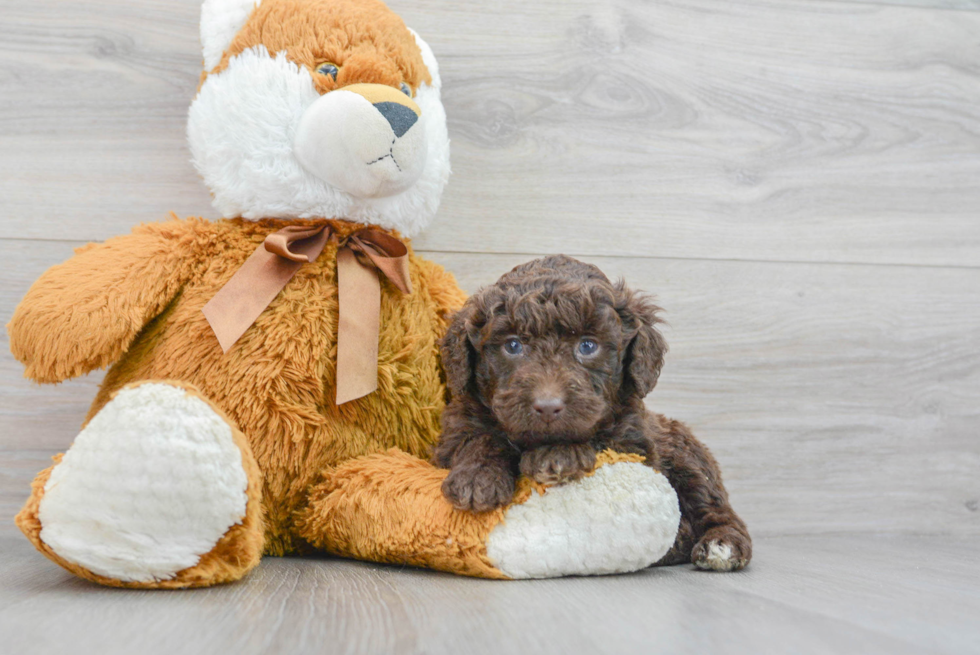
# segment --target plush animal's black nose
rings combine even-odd
[[[533,403],[533,408],[537,414],[546,420],[552,420],[558,417],[565,408],[565,403],[561,398],[555,397],[538,397]]]
[[[418,121],[418,115],[410,108],[404,105],[394,102],[378,102],[373,105],[385,118],[389,123],[395,134],[399,138],[409,130]]]

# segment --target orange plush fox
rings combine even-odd
[[[512,506],[482,515],[455,511],[439,492],[444,473],[426,462],[447,396],[436,348],[450,315],[465,298],[450,274],[411,253],[409,241],[435,214],[449,171],[449,147],[437,62],[426,43],[378,0],[205,0],[202,11],[204,75],[189,114],[188,135],[195,165],[210,188],[223,220],[176,219],[136,228],[132,234],[81,248],[74,258],[49,270],[33,285],[8,326],[12,350],[38,382],[55,383],[107,365],[110,369],[83,428],[69,450],[38,476],[17,523],[40,551],[70,571],[103,584],[132,587],[204,586],[242,578],[262,556],[318,550],[376,561],[404,563],[485,577],[510,578],[617,572],[649,566],[671,547],[678,519],[676,498],[663,477],[630,457],[605,454],[595,476],[547,491],[522,480]]]

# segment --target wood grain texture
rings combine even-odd
[[[699,573],[686,566],[649,570],[627,576],[518,582],[487,581],[331,559],[266,559],[244,582],[219,588],[170,593],[129,591],[94,587],[39,557],[24,540],[0,537],[0,629],[6,654],[161,652],[186,655],[226,653],[444,653],[537,655],[552,653],[873,653],[969,653],[980,649],[980,579],[975,568],[955,567],[974,542],[963,538],[846,536],[796,537],[760,541],[753,565],[739,574]]]
[[[684,0],[497,0],[493,3],[393,0],[389,3],[426,37],[441,60],[455,169],[439,217],[415,245],[452,270],[470,292],[538,252],[574,253],[660,297],[672,352],[649,406],[689,423],[720,459],[732,497],[756,537],[755,559],[746,573],[713,576],[678,567],[610,578],[500,583],[330,559],[267,559],[242,584],[175,594],[103,589],[74,578],[36,553],[11,524],[35,474],[72,441],[103,374],[44,388],[25,381],[0,331],[0,652],[7,653],[501,653],[963,653],[980,651],[980,578],[972,561],[980,526],[980,85],[979,0]],[[198,0],[0,0],[0,322],[5,323],[32,281],[83,243],[177,214],[215,216],[189,160],[183,123],[199,77]]]
[[[867,531],[942,534],[980,534],[980,443],[978,439],[980,375],[980,272],[976,269],[703,261],[589,257],[611,277],[625,277],[634,287],[654,292],[666,310],[666,335],[671,348],[660,384],[648,400],[649,407],[689,423],[720,459],[735,505],[757,535]],[[21,366],[9,355],[4,334],[0,374],[0,420],[8,437],[0,448],[0,510],[9,517],[27,496],[30,480],[54,453],[69,446],[94,394],[100,374],[55,387],[37,387],[21,379]],[[70,255],[70,243],[47,243],[46,248],[24,250],[21,242],[0,242],[0,257],[19,273],[0,297],[0,317],[5,321],[30,282],[48,266]],[[521,255],[423,253],[456,272],[462,286],[471,292],[529,257]]]
[[[973,11],[980,11],[980,0],[831,0],[842,2],[856,2],[864,4],[875,4],[905,6],[944,10]]]
[[[604,1],[452,3],[441,0],[393,0],[392,5],[430,41],[442,62],[455,172],[440,216],[418,245],[436,251],[511,252],[566,251],[580,254],[786,261],[834,261],[980,266],[980,83],[980,13],[811,0],[764,0],[665,2]],[[189,164],[182,124],[200,72],[196,25],[199,0],[88,3],[77,0],[6,1],[0,35],[0,151],[0,236],[53,237],[93,240],[124,231],[136,222],[161,219],[168,212],[213,215],[206,193]]]
[[[478,61],[445,90],[455,137],[456,171],[470,181],[465,196],[449,195],[440,221],[419,242],[430,249],[504,252],[565,249],[577,253],[772,260],[889,262],[978,265],[980,258],[976,212],[980,205],[978,140],[977,63],[976,14],[820,2],[734,3],[637,3],[616,2],[552,7],[526,2],[499,24],[488,14],[475,22],[488,38],[463,30],[452,32]]]

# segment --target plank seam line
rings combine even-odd
[[[724,262],[733,263],[844,266],[862,266],[951,270],[980,270],[980,265],[954,264],[927,264],[907,262],[824,261],[715,257],[694,257],[597,253],[586,253],[571,251],[563,251],[569,256],[581,258],[631,259],[642,259],[668,261]],[[518,255],[534,258],[545,256],[550,253],[530,252],[506,252],[421,248],[415,248],[415,252],[420,254],[429,253],[467,255],[511,256]],[[33,238],[29,237],[0,237],[0,242],[34,242],[76,244],[81,245],[101,242],[97,240]]]
[[[868,7],[884,7],[911,10],[941,11],[948,12],[969,12],[976,13],[980,10],[980,6],[976,7],[953,6],[934,6],[927,4],[928,0],[917,0],[917,4],[911,4],[899,2],[890,2],[886,0],[877,1],[871,0],[825,0],[837,5],[858,5]]]
[[[713,262],[814,265],[839,266],[905,267],[910,268],[971,270],[980,270],[980,265],[954,264],[926,264],[906,262],[872,262],[850,261],[819,261],[740,258],[668,256],[591,253],[584,253],[565,251],[567,255],[574,257],[589,258],[624,259],[638,259]],[[435,249],[429,248],[414,248],[417,254],[430,253],[469,255],[482,255],[505,256],[522,255],[530,257],[544,257],[548,253],[520,252],[497,252]]]

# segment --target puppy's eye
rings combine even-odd
[[[315,72],[321,75],[329,76],[336,80],[339,69],[337,65],[330,62],[323,62],[316,66]]]
[[[410,97],[412,97],[412,90],[406,83],[402,82],[400,85],[400,90],[406,95]]]
[[[519,355],[523,353],[523,344],[517,338],[512,338],[503,343],[503,349],[506,354],[514,356]]]
[[[598,352],[599,346],[595,340],[586,338],[580,341],[578,347],[578,351],[580,355],[587,357],[593,356]]]

